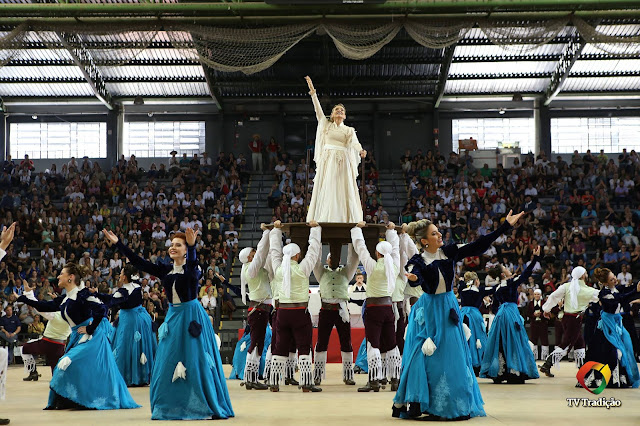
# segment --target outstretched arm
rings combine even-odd
[[[387,230],[385,235],[386,241],[390,243],[392,247],[392,251],[391,254],[394,264],[399,271],[400,269],[400,259],[399,242],[399,238],[398,234],[395,230],[395,225],[391,221],[387,227]]]
[[[314,276],[319,283],[321,279],[324,274],[324,270],[322,262],[322,256],[318,256],[318,258],[313,270]]]
[[[354,249],[358,255],[360,261],[363,265],[367,274],[368,275],[372,273],[376,265],[376,261],[372,259],[372,258],[366,246],[362,230],[359,223],[359,225],[351,229],[351,234],[352,242]]]
[[[51,301],[39,301],[28,298],[24,295],[22,295],[16,300],[19,302],[24,303],[35,308],[37,310],[41,312],[55,312],[60,310],[60,306],[65,298],[65,296],[60,296]]]
[[[565,296],[566,292],[567,284],[563,284],[555,291],[550,295],[547,300],[542,307],[544,312],[547,313],[551,311],[551,309],[558,305],[558,304]]]
[[[274,224],[274,228],[271,230],[269,238],[270,242],[269,255],[271,257],[272,267],[273,273],[275,274],[279,266],[281,265],[283,257],[282,248],[282,231],[280,227],[280,221],[276,221]]]
[[[304,258],[300,263],[300,267],[307,278],[311,273],[313,269],[321,255],[322,250],[321,237],[321,226],[315,226],[311,228],[309,238],[309,245],[306,254]]]
[[[250,278],[255,278],[260,270],[264,267],[266,259],[268,254],[269,246],[269,238],[270,230],[264,230],[260,241],[257,247],[256,252],[251,263],[249,264],[248,268],[247,273]]]
[[[105,228],[103,231],[104,237],[109,245],[115,244],[117,250],[119,251],[130,260],[133,265],[138,269],[160,278],[162,278],[167,275],[169,268],[163,265],[158,265],[144,259],[135,253],[128,247],[121,242],[118,237],[112,231]]]
[[[537,254],[525,269],[521,275],[516,279],[510,280],[508,285],[512,287],[516,287],[523,283],[527,282],[532,273],[536,263],[541,259]]]
[[[322,120],[326,120],[326,117],[323,111],[317,96],[316,91],[314,87],[310,77],[306,75],[305,79],[308,85],[309,89],[309,94],[311,95],[314,108],[318,122],[324,124]]]
[[[353,244],[348,244],[348,251],[347,262],[343,270],[346,277],[348,281],[352,280],[357,270],[359,263],[359,259],[357,254],[355,251]]]

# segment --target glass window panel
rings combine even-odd
[[[126,122],[124,126],[124,155],[128,156],[132,154],[142,158],[169,157],[171,151],[177,150],[179,158],[185,152],[188,157],[205,151],[205,121],[163,121],[161,122]]]
[[[619,153],[625,148],[629,150],[637,148],[640,137],[640,117],[579,117],[575,118],[551,118],[552,153],[573,153],[575,149],[582,153],[590,150],[598,153],[601,149],[608,153]]]
[[[107,158],[107,128],[105,122],[72,122],[70,123],[10,123],[10,153],[14,159],[23,158],[25,154],[34,159],[51,159],[76,157],[80,158],[86,155],[91,158]]]
[[[474,118],[472,119],[456,119],[452,120],[452,147],[453,151],[458,151],[458,140],[472,138],[478,140],[478,149],[495,149],[502,143],[511,143],[518,142],[522,153],[534,152],[535,143],[535,130],[533,118]]]

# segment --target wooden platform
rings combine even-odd
[[[486,379],[480,379],[480,387],[485,403],[486,417],[455,424],[460,425],[578,425],[583,426],[640,425],[640,389],[611,390],[607,389],[597,397],[582,389],[574,388],[576,369],[572,363],[564,362],[554,379],[543,377],[521,385],[495,385]],[[280,393],[272,393],[268,391],[248,391],[240,387],[238,380],[227,381],[236,417],[215,424],[232,425],[367,425],[402,424],[400,420],[391,418],[392,393],[388,389],[379,393],[357,393],[355,387],[347,387],[341,383],[341,364],[328,364],[327,380],[323,384],[323,392],[314,394],[304,394],[296,388],[284,385]],[[44,376],[37,382],[22,382],[23,370],[21,366],[11,366],[8,373],[7,396],[6,401],[0,401],[0,418],[11,418],[11,425],[78,425],[139,425],[160,423],[150,420],[149,388],[132,388],[131,392],[135,400],[144,407],[133,410],[91,411],[42,411],[47,399],[50,370],[39,368]],[[621,399],[622,405],[618,408],[569,408],[566,398],[583,398],[596,399],[601,397]],[[356,375],[356,381],[360,386],[366,382],[366,375]],[[227,375],[231,366],[225,365]]]

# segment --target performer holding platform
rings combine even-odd
[[[595,268],[594,275],[604,287],[599,293],[599,299],[601,307],[600,319],[587,349],[585,361],[593,361],[608,365],[612,375],[606,387],[619,388],[625,388],[629,387],[636,388],[640,386],[640,373],[634,356],[632,340],[627,330],[623,327],[622,310],[623,306],[633,300],[640,298],[640,282],[635,286],[623,286],[624,291],[620,291],[615,275],[608,268]],[[585,384],[590,387],[598,387],[601,383],[592,370],[584,379]]]
[[[451,244],[443,247],[442,235],[434,224],[425,219],[409,224],[406,232],[415,238],[420,247],[424,249],[421,254],[414,255],[407,264],[409,284],[413,286],[421,286],[425,292],[412,308],[408,322],[399,388],[394,399],[393,417],[416,418],[424,414],[446,419],[467,419],[478,416],[485,416],[481,394],[473,370],[470,352],[467,344],[457,300],[453,292],[455,264],[466,257],[479,255],[485,252],[500,235],[510,230],[524,213],[513,215],[510,211],[504,223],[495,231],[467,245]]]
[[[523,384],[526,380],[539,378],[535,360],[524,325],[524,321],[517,307],[518,295],[518,287],[522,284],[527,282],[535,265],[540,259],[540,246],[533,250],[534,258],[519,277],[512,277],[510,271],[502,265],[498,265],[490,269],[488,273],[492,278],[500,280],[494,292],[494,307],[499,304],[498,310],[491,327],[481,365],[480,377],[493,379],[493,383],[501,383],[504,379],[507,383],[516,384]]]
[[[276,320],[277,340],[273,352],[269,382],[271,391],[277,392],[285,372],[286,365],[289,358],[291,341],[295,341],[299,357],[300,383],[303,392],[318,392],[323,390],[313,385],[311,346],[312,342],[312,324],[310,315],[307,309],[309,297],[309,277],[321,253],[321,229],[315,221],[310,223],[311,228],[306,256],[301,260],[300,247],[296,244],[289,244],[282,248],[281,221],[276,221],[270,235],[270,252],[273,268],[275,272],[274,280],[280,283],[278,311]]]
[[[555,377],[551,372],[552,365],[558,366],[563,357],[567,355],[569,349],[573,347],[576,365],[579,369],[585,361],[585,344],[582,332],[582,319],[583,313],[591,301],[597,301],[599,290],[588,286],[584,282],[589,278],[585,268],[578,266],[573,269],[571,273],[572,278],[571,282],[563,284],[549,296],[543,307],[545,317],[550,318],[549,312],[564,298],[564,314],[562,320],[563,337],[561,342],[546,359],[543,365],[538,368],[549,377]]]
[[[548,325],[550,320],[544,316],[544,311],[541,309],[544,302],[542,299],[542,292],[539,288],[534,291],[534,300],[528,303],[527,308],[527,318],[529,319],[530,329],[530,340],[534,346],[533,348],[534,358],[545,360],[549,353]],[[538,358],[538,343],[541,344],[540,358]]]
[[[66,295],[57,297],[49,302],[31,300],[24,294],[18,300],[42,312],[51,312],[60,311],[73,330],[64,356],[59,360],[50,383],[50,393],[47,409],[96,409],[101,410],[139,407],[132,398],[118,369],[113,355],[109,338],[112,328],[105,316],[107,310],[105,305],[80,283],[87,274],[87,269],[70,262],[64,266],[58,278],[60,287],[66,290]]]
[[[311,79],[307,75],[306,79],[318,122],[315,141],[314,160],[316,164],[316,174],[314,180],[314,186],[307,216],[307,221],[346,223],[356,223],[363,220],[363,213],[356,180],[361,159],[366,157],[366,152],[362,148],[359,142],[354,128],[344,125],[346,114],[345,107],[341,104],[335,105],[328,120],[324,114]]]
[[[359,264],[358,258],[352,245],[349,245],[346,265],[340,267],[338,259],[334,263],[330,253],[327,257],[327,266],[323,267],[319,257],[313,272],[319,284],[319,289],[322,305],[319,315],[318,326],[318,338],[315,349],[314,364],[314,385],[319,386],[325,375],[329,338],[335,325],[340,341],[343,370],[343,382],[347,385],[355,385],[353,378],[353,352],[351,340],[351,333],[350,316],[347,304],[349,300],[349,284],[355,273]]]
[[[247,303],[246,287],[249,286],[249,311],[247,320],[251,330],[251,342],[247,353],[244,371],[244,380],[242,384],[249,390],[253,389],[262,390],[268,389],[267,385],[259,382],[260,361],[263,351],[266,332],[272,307],[271,290],[268,273],[264,268],[269,250],[269,237],[270,233],[265,224],[261,224],[263,234],[257,248],[246,247],[239,252],[239,259],[243,264],[241,272],[241,292],[243,303]]]
[[[201,275],[195,247],[196,233],[193,229],[187,228],[186,233],[176,233],[172,238],[168,253],[174,263],[169,265],[155,264],[140,257],[119,241],[118,237],[110,230],[103,230],[106,239],[128,258],[135,267],[159,278],[170,303],[167,315],[158,332],[159,342],[151,379],[150,393],[152,420],[222,419],[234,416],[214,332],[209,316],[197,299],[198,282]]]
[[[377,244],[376,249],[376,260],[372,259],[364,240],[361,228],[365,226],[365,222],[360,222],[351,232],[353,246],[363,265],[367,274],[367,296],[364,320],[367,345],[367,355],[369,380],[366,386],[358,389],[359,392],[380,391],[380,382],[385,376],[385,368],[393,379],[399,377],[401,363],[400,352],[396,345],[395,322],[391,299],[395,286],[400,264],[399,249],[399,239],[393,223],[388,224],[386,234],[386,240]]]
[[[471,355],[473,368],[476,376],[479,374],[487,340],[486,324],[480,312],[480,308],[483,303],[483,298],[489,294],[493,294],[495,287],[485,287],[483,283],[481,286],[477,273],[469,271],[464,274],[464,289],[462,284],[459,289],[459,294],[461,302],[461,311],[463,322],[469,329],[470,336],[467,342]]]

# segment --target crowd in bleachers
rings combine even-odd
[[[108,227],[134,251],[153,262],[170,263],[167,248],[174,233],[190,227],[198,230],[197,247],[204,278],[200,296],[211,311],[219,302],[226,314],[231,315],[234,309],[233,300],[227,293],[225,278],[226,267],[238,250],[238,231],[243,213],[244,186],[248,179],[246,158],[221,152],[214,160],[206,155],[178,158],[174,150],[168,166],[152,164],[148,170],[141,170],[134,155],[127,159],[123,156],[111,170],[104,172],[98,163],[86,158],[79,160],[72,158],[59,169],[54,163],[48,170],[36,170],[27,155],[20,163],[9,158],[2,164],[0,182],[0,226],[17,222],[16,236],[0,266],[0,299],[4,312],[13,311],[19,317],[22,333],[33,330],[34,335],[41,332],[42,320],[30,307],[16,303],[16,296],[23,292],[25,282],[34,287],[37,298],[51,300],[53,293],[60,294],[57,277],[65,263],[74,262],[89,266],[92,272],[85,280],[85,285],[104,293],[112,292],[123,264],[123,258],[102,239],[101,230]],[[141,279],[146,307],[158,325],[167,310],[168,302],[155,277],[142,275]]]
[[[497,228],[508,210],[528,212],[521,224],[508,235],[503,236],[481,257],[466,258],[459,266],[459,277],[466,271],[483,271],[500,262],[519,275],[531,260],[533,247],[540,245],[543,251],[543,261],[535,267],[532,279],[520,289],[520,304],[523,308],[533,297],[533,289],[540,288],[546,296],[559,285],[568,282],[572,268],[580,264],[592,274],[596,267],[608,267],[618,275],[618,280],[627,285],[640,279],[640,211],[636,210],[640,200],[640,156],[634,151],[623,151],[616,159],[608,158],[602,150],[599,155],[574,153],[568,163],[559,156],[550,161],[544,152],[535,157],[530,154],[507,170],[499,164],[495,169],[474,164],[472,156],[465,150],[462,154],[450,153],[448,157],[429,151],[424,154],[420,150],[413,156],[409,150],[399,160],[407,181],[407,202],[402,211],[403,222],[428,218],[439,227],[446,243],[466,243]],[[487,276],[487,285],[496,284]]]

